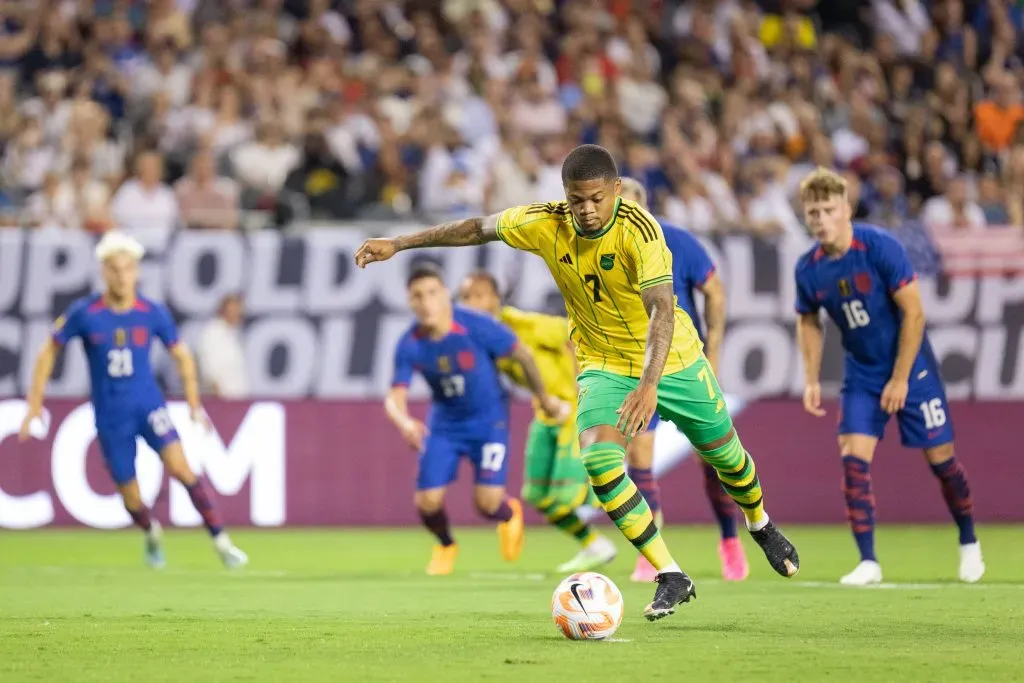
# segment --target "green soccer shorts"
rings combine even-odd
[[[578,505],[587,500],[590,488],[588,476],[581,460],[575,423],[572,419],[561,425],[546,425],[535,419],[530,425],[527,440],[525,456],[525,473],[522,494],[523,499],[534,505],[544,502],[566,505]]]
[[[705,357],[701,356],[699,360],[683,370],[662,377],[658,385],[658,415],[676,425],[694,446],[709,444],[727,435],[733,427],[723,395],[712,370]],[[587,370],[578,377],[579,399],[577,417],[578,434],[599,425],[617,425],[620,416],[617,412],[628,393],[638,388],[639,379],[597,370]]]

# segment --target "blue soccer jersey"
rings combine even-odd
[[[508,422],[508,396],[499,378],[496,360],[511,354],[517,343],[517,338],[509,328],[488,316],[456,306],[451,330],[441,339],[430,339],[415,326],[400,339],[396,350],[393,386],[407,386],[418,372],[430,387],[432,402],[428,423],[430,433],[420,458],[418,488],[426,489],[444,486],[454,480],[460,457],[467,457],[474,464],[477,484],[503,485],[507,474]]]
[[[818,244],[799,259],[796,268],[796,310],[799,315],[812,314],[824,308],[839,329],[845,351],[845,369],[841,403],[840,433],[868,433],[881,438],[888,417],[879,405],[881,392],[891,376],[897,358],[902,314],[893,297],[894,293],[915,280],[916,276],[905,251],[898,241],[883,230],[869,225],[854,223],[852,247],[839,258],[829,258]],[[948,417],[948,406],[936,359],[926,333],[911,370],[906,408],[898,415],[903,443],[912,446],[932,446],[952,440],[952,427]]]
[[[179,342],[176,326],[168,310],[156,302],[140,297],[129,311],[113,311],[102,296],[97,294],[78,299],[55,323],[51,339],[62,347],[76,337],[81,339],[90,368],[91,396],[99,440],[106,464],[117,483],[121,484],[135,478],[136,437],[141,436],[157,452],[178,439],[166,409],[164,397],[150,363],[151,346],[155,337],[169,349]]]
[[[677,305],[685,311],[691,318],[702,342],[706,340],[703,322],[696,308],[694,292],[705,284],[715,271],[715,266],[706,250],[699,240],[690,233],[680,228],[662,223],[666,246],[672,254],[673,289],[677,299]]]

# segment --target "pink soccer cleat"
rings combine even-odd
[[[734,537],[721,540],[719,546],[719,555],[722,567],[722,573],[724,581],[743,581],[749,576],[749,565],[739,538]]]
[[[638,556],[636,565],[634,571],[629,579],[634,582],[652,582],[656,581],[657,575],[657,571],[649,561],[642,554]]]

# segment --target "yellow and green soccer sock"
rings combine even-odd
[[[549,523],[575,538],[585,547],[598,538],[598,534],[594,531],[588,523],[579,518],[575,511],[579,507],[588,501],[589,497],[593,495],[588,485],[580,484],[575,496],[567,502],[559,502],[567,499],[565,496],[549,495],[536,502],[535,506],[546,518]]]
[[[738,437],[734,432],[732,438],[725,444],[714,449],[699,452],[704,461],[714,467],[722,487],[741,509],[746,519],[748,529],[757,530],[766,525],[768,519],[764,509],[762,492],[753,459],[744,449]]]
[[[621,532],[651,563],[659,571],[672,567],[675,563],[658,529],[651,511],[643,496],[625,470],[625,448],[613,442],[599,442],[582,450],[582,456],[591,484],[603,508]]]

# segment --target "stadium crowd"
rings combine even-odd
[[[793,203],[800,177],[819,163],[840,168],[850,183],[858,217],[915,234],[929,228],[980,231],[990,226],[1024,226],[1024,40],[1024,2],[1004,0],[149,0],[0,0],[0,223],[101,232],[113,226],[230,230],[286,225],[296,220],[370,218],[490,212],[515,204],[561,199],[560,162],[580,142],[596,142],[613,151],[625,173],[642,180],[659,215],[697,232],[743,231],[765,236],[803,231]]]

